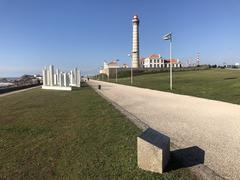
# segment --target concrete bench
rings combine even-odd
[[[149,171],[160,173],[163,173],[168,163],[170,156],[170,138],[160,133],[153,129],[149,128],[147,130],[142,133],[138,138],[137,136],[137,150],[138,164],[139,168]]]

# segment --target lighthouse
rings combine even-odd
[[[132,44],[132,68],[139,68],[139,20],[137,15],[134,15],[132,21],[133,25],[133,29]]]

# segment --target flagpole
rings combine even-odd
[[[163,36],[163,39],[166,40],[170,40],[170,46],[169,44],[170,48],[169,46],[170,51],[169,49],[170,53],[169,66],[170,72],[169,70],[170,74],[170,78],[169,76],[170,80],[169,78],[170,83],[169,81],[170,87],[171,92],[172,90],[172,33],[171,32]]]
[[[172,90],[172,37],[170,40],[170,90]]]

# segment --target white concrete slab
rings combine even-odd
[[[55,90],[69,91],[72,91],[72,87],[67,87],[53,86],[42,86],[42,89]]]

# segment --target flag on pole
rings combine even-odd
[[[172,40],[172,33],[169,33],[165,35],[163,37],[164,40]]]

